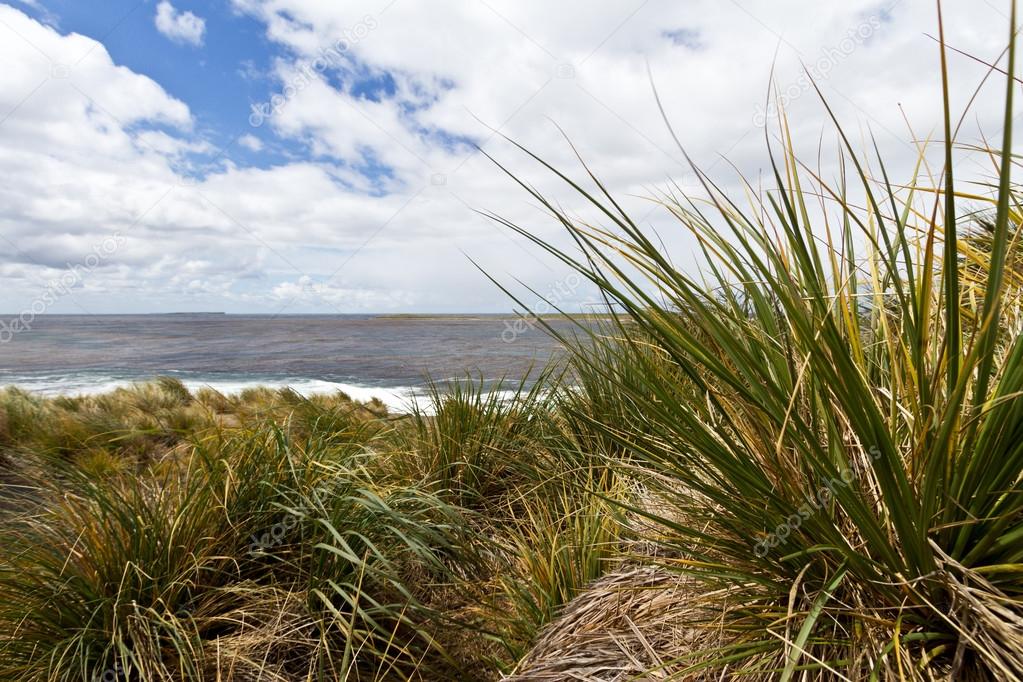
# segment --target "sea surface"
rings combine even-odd
[[[380,398],[393,409],[405,410],[431,380],[442,382],[472,376],[496,391],[531,375],[561,351],[559,344],[539,327],[533,327],[512,316],[485,315],[435,316],[303,315],[277,316],[203,314],[172,315],[50,315],[35,317],[30,329],[4,336],[0,348],[0,386],[14,385],[45,395],[98,393],[161,375],[178,377],[190,388],[208,386],[229,394],[254,385],[289,386],[302,394],[343,391],[356,399]],[[571,323],[561,320],[552,323],[569,331]]]

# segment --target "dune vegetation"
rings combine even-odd
[[[679,271],[654,234],[643,231],[588,169],[573,176],[522,150],[573,189],[601,218],[583,222],[513,176],[574,238],[568,252],[502,220],[597,287],[615,315],[582,318],[562,360],[501,399],[473,380],[435,387],[420,410],[400,415],[338,395],[305,398],[289,391],[195,392],[168,377],[98,397],[44,398],[7,388],[0,399],[0,680],[831,680],[1017,680],[1023,678],[1023,259],[1018,241],[1023,208],[1011,175],[1014,82],[1007,78],[1003,139],[990,151],[991,176],[963,180],[952,173],[956,126],[945,77],[945,125],[937,156],[923,143],[914,176],[891,181],[880,149],[861,154],[835,121],[839,171],[834,181],[797,158],[786,120],[766,139],[772,187],[729,193],[703,173],[700,197],[668,192],[655,198],[703,250],[701,273]],[[1003,70],[1014,74],[1014,40],[1010,38]]]

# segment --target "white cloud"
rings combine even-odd
[[[15,0],[21,4],[31,8],[37,12],[44,23],[48,25],[55,26],[59,26],[59,19],[55,13],[48,8],[39,0]]]
[[[144,130],[136,133],[134,137],[136,144],[149,150],[170,157],[180,157],[186,154],[200,154],[210,152],[213,148],[209,143],[202,140],[190,140],[172,136],[160,130]]]
[[[289,304],[321,304],[325,302],[339,309],[393,309],[415,304],[416,296],[410,292],[391,289],[348,288],[335,285],[329,282],[316,282],[311,277],[303,275],[294,281],[283,282],[272,289],[271,296],[274,300]]]
[[[196,46],[202,45],[205,32],[205,20],[190,11],[177,11],[168,0],[162,0],[157,6],[155,18],[155,25],[158,31],[174,42],[187,43]]]
[[[243,134],[238,140],[238,144],[252,151],[258,151],[262,150],[264,146],[262,141],[257,137],[251,134]]]
[[[655,106],[646,70],[649,63],[672,124],[694,159],[728,188],[736,188],[731,162],[755,182],[765,169],[764,131],[754,124],[777,50],[776,80],[790,97],[789,115],[800,148],[810,160],[824,144],[823,177],[835,178],[835,138],[814,92],[800,84],[801,63],[825,66],[820,86],[856,144],[876,134],[892,177],[904,178],[916,154],[909,140],[935,134],[941,113],[936,45],[922,34],[934,30],[934,7],[923,0],[903,0],[888,11],[872,0],[816,5],[811,13],[801,0],[748,0],[742,3],[651,1],[636,8],[613,3],[487,2],[394,3],[382,15],[376,2],[323,3],[316,0],[234,0],[235,7],[264,23],[267,38],[281,48],[264,101],[277,103],[255,136],[244,119],[238,121],[239,146],[291,151],[271,167],[244,167],[211,155],[202,181],[189,183],[186,172],[210,150],[188,107],[151,79],[113,62],[104,46],[85,36],[60,33],[0,4],[1,21],[27,40],[0,40],[0,61],[18,67],[0,70],[0,192],[0,284],[12,307],[31,300],[37,288],[117,230],[128,238],[58,310],[104,312],[191,309],[275,312],[288,303],[286,312],[507,310],[511,305],[467,260],[469,255],[497,277],[516,276],[544,292],[566,275],[530,245],[471,210],[490,209],[545,237],[560,239],[558,227],[486,158],[453,141],[466,136],[577,215],[594,216],[584,203],[483,124],[492,126],[578,176],[582,170],[554,121],[571,137],[590,166],[636,217],[659,231],[677,264],[687,266],[697,257],[679,229],[641,197],[671,180],[694,187]],[[945,9],[949,44],[988,60],[999,55],[1006,36],[1005,19],[992,9],[948,3]],[[993,77],[961,133],[964,142],[977,142],[980,130],[997,138],[1001,81]],[[985,70],[969,59],[953,57],[954,107],[963,106]],[[315,61],[331,48],[349,71],[326,78]],[[351,86],[353,73],[381,89],[374,98]],[[866,24],[869,37],[848,37]],[[915,128],[906,130],[902,110]]]

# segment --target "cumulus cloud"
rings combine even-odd
[[[16,2],[31,8],[36,11],[41,18],[43,22],[49,25],[56,26],[59,24],[59,20],[56,14],[49,9],[39,0],[16,0]]]
[[[174,42],[190,44],[196,46],[202,45],[205,33],[205,20],[190,11],[179,11],[167,0],[161,0],[157,6],[155,18],[155,25],[159,32]]]
[[[0,21],[26,39],[0,40],[0,60],[18,67],[0,70],[0,219],[0,286],[17,306],[116,231],[126,237],[53,312],[105,312],[191,309],[270,312],[453,311],[507,310],[512,305],[483,279],[467,255],[496,276],[517,276],[542,293],[567,277],[563,269],[473,209],[490,209],[543,236],[560,240],[558,226],[472,145],[477,144],[577,216],[592,217],[584,203],[502,138],[505,134],[573,173],[582,172],[564,133],[639,222],[658,231],[679,267],[693,266],[696,251],[669,219],[644,197],[671,181],[688,190],[698,186],[653,104],[648,63],[673,126],[691,156],[742,201],[731,163],[755,182],[765,169],[773,112],[764,106],[772,64],[800,150],[813,160],[822,144],[822,175],[835,178],[835,137],[815,93],[801,74],[807,65],[854,141],[876,136],[892,177],[905,178],[918,153],[912,141],[940,130],[940,83],[934,76],[938,48],[922,33],[934,30],[933,4],[905,0],[888,5],[869,0],[807,6],[802,0],[658,2],[632,6],[571,2],[395,3],[382,13],[377,2],[326,3],[315,0],[233,0],[234,8],[259,22],[279,55],[270,65],[265,94],[233,132],[241,149],[288,149],[273,165],[248,166],[210,147],[188,106],[151,79],[114,62],[103,45],[81,35],[60,33],[0,4]],[[1005,43],[1005,18],[992,8],[949,4],[945,8],[949,44],[985,59],[995,59]],[[1001,82],[993,77],[960,135],[965,142],[998,136]],[[957,89],[953,107],[964,106],[985,67],[958,56],[950,62]],[[581,288],[563,302],[584,304],[590,294]],[[165,2],[170,17],[186,16]]]
[[[309,276],[304,275],[293,281],[282,282],[272,289],[271,297],[290,306],[296,303],[327,303],[333,306],[343,306],[346,310],[355,307],[367,309],[391,309],[410,306],[415,303],[416,297],[414,293],[395,289],[346,288],[327,282],[316,282]]]
[[[257,137],[251,134],[245,134],[238,138],[238,144],[251,151],[259,151],[263,149],[263,142]]]

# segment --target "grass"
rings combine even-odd
[[[148,679],[492,679],[497,670],[510,668],[554,611],[600,573],[615,530],[596,514],[597,497],[587,496],[548,444],[557,428],[541,406],[541,388],[518,387],[513,400],[498,400],[474,380],[433,391],[428,405],[406,416],[387,415],[378,405],[358,405],[343,395],[303,398],[289,391],[253,390],[231,398],[204,389],[193,395],[173,380],[162,379],[101,396],[46,399],[11,389],[0,395],[5,431],[3,504],[0,515],[0,678],[13,680]],[[544,542],[545,555],[527,559],[520,550],[530,542]],[[557,506],[547,504],[554,489],[561,498]]]
[[[1019,338],[1018,242],[1020,196],[1011,182],[1013,82],[1007,80],[1003,147],[989,152],[1000,164],[991,197],[968,197],[986,216],[970,231],[964,229],[961,195],[950,174],[927,176],[923,150],[915,177],[902,186],[888,180],[882,157],[862,158],[838,126],[840,175],[834,183],[798,160],[784,119],[770,158],[775,187],[760,192],[747,183],[744,207],[702,174],[705,198],[663,194],[657,200],[700,245],[706,260],[702,279],[677,271],[659,245],[626,214],[591,173],[585,185],[532,156],[581,195],[606,220],[606,228],[576,221],[525,183],[521,184],[562,223],[579,248],[573,253],[533,240],[593,283],[622,315],[573,354],[583,386],[611,399],[568,406],[571,417],[628,455],[622,472],[642,471],[656,508],[633,508],[660,531],[651,537],[702,592],[726,595],[712,621],[690,623],[727,633],[726,641],[685,653],[670,665],[681,676],[723,670],[749,678],[1017,679],[1023,669],[1023,450],[1020,446],[1023,343]],[[945,142],[946,169],[952,167],[953,140]],[[1008,73],[1013,73],[1014,36],[1010,36]]]
[[[1009,680],[1023,677],[1023,303],[1020,193],[1012,181],[1012,79],[1006,83],[1004,140],[988,152],[997,175],[969,192],[949,170],[957,153],[942,49],[946,126],[937,173],[925,146],[909,181],[890,181],[880,150],[859,154],[836,121],[838,179],[799,161],[786,119],[767,145],[774,186],[729,193],[706,174],[698,197],[667,192],[654,199],[703,249],[702,272],[681,272],[585,166],[580,180],[523,151],[575,191],[602,219],[581,222],[514,177],[570,234],[576,249],[561,250],[504,221],[594,285],[618,314],[575,317],[577,332],[559,338],[568,350],[567,366],[545,368],[535,383],[510,385],[500,398],[480,379],[435,386],[411,415],[390,415],[378,404],[260,389],[229,397],[164,379],[96,397],[46,399],[8,388],[0,400],[0,679],[23,680],[137,679],[384,680],[742,679],[757,680]],[[1006,55],[1013,74],[1014,34]]]

